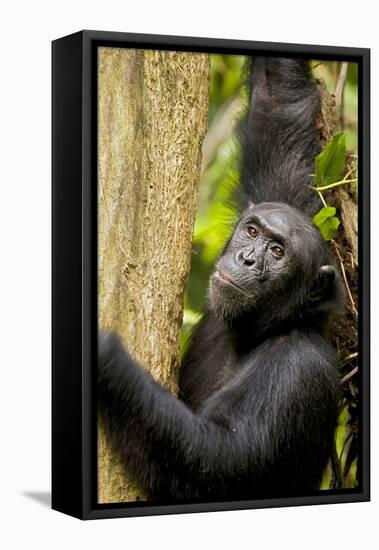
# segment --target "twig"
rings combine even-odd
[[[353,384],[351,380],[349,380],[348,383],[349,388],[351,395],[353,399],[356,399],[357,395],[357,393]]]
[[[328,185],[323,186],[319,186],[313,187],[314,190],[319,191],[323,191],[331,189],[340,185],[342,185],[348,183],[355,183],[359,180],[355,178],[353,179],[348,179],[351,174],[357,169],[354,165],[346,174],[343,178],[343,179]]]
[[[357,357],[358,357],[358,352],[355,352],[350,354],[342,360],[340,365],[341,367],[342,368],[351,362],[351,361]]]
[[[346,180],[352,173],[356,171],[357,167],[355,164],[347,173],[344,177],[343,179]]]
[[[355,183],[359,180],[355,178],[353,179],[344,179],[339,181],[325,186],[321,186],[315,187],[312,189],[319,191],[323,191],[328,190],[347,183]]]
[[[335,489],[342,488],[343,486],[343,481],[341,467],[339,458],[337,452],[336,447],[336,443],[334,442],[333,448],[331,454],[332,479],[331,482],[332,488]]]
[[[336,101],[336,106],[338,110],[341,107],[343,92],[346,79],[347,76],[348,62],[342,62],[341,65],[339,73],[334,92],[335,99]]]
[[[318,192],[320,199],[324,206],[325,208],[327,205],[327,204],[321,192],[316,188],[315,188]]]
[[[351,444],[352,436],[353,438],[353,433],[350,431],[345,439],[340,453],[340,457],[342,458],[345,452],[347,446]]]
[[[348,254],[349,254],[351,261],[351,266],[352,268],[356,268],[358,265],[358,264],[353,255],[350,251]]]
[[[336,84],[335,88],[334,93],[336,104],[336,108],[340,114],[340,125],[342,129],[344,126],[343,102],[343,95],[345,83],[347,75],[348,63],[343,61],[341,64],[340,70]]]
[[[345,383],[351,379],[358,371],[358,367],[355,367],[346,375],[340,380],[340,383],[341,385]]]
[[[335,248],[337,256],[338,256],[343,277],[346,289],[351,303],[352,309],[356,316],[357,318],[358,316],[358,312],[356,308],[354,300],[348,283],[344,266],[342,258],[340,254],[338,245],[337,244],[334,240],[330,241],[332,242]]]

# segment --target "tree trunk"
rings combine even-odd
[[[345,275],[344,280],[347,292],[347,313],[342,320],[335,323],[334,332],[334,337],[337,348],[342,357],[350,352],[352,348],[357,348],[358,329],[357,324],[357,314],[356,310],[358,297],[358,210],[356,194],[346,185],[324,193],[327,202],[336,207],[341,223],[336,239],[333,240],[331,249],[342,275],[342,268]],[[339,114],[336,105],[334,96],[328,93],[324,84],[320,82],[320,91],[322,99],[322,119],[319,126],[322,145],[330,140],[338,127]],[[346,172],[349,167],[349,156],[346,165]]]
[[[331,335],[340,357],[341,373],[342,382],[346,377],[347,383],[342,383],[342,401],[348,408],[348,419],[344,421],[345,436],[342,447],[338,455],[336,447],[332,461],[332,472],[330,488],[355,488],[357,483],[356,476],[351,474],[350,469],[353,462],[357,460],[359,451],[359,428],[357,411],[359,410],[358,389],[351,374],[358,369],[358,230],[358,209],[356,192],[347,185],[336,188],[325,193],[326,202],[336,208],[341,221],[336,238],[331,243],[331,249],[345,285],[346,295],[346,303],[345,314],[336,318],[331,327]],[[320,134],[322,143],[329,141],[338,126],[338,120],[342,118],[336,107],[335,96],[328,93],[324,84],[320,82],[320,89],[322,100],[322,115],[319,124]],[[350,167],[348,156],[345,169],[346,173]]]
[[[182,322],[184,288],[189,268],[201,162],[201,147],[207,125],[209,81],[209,59],[205,54],[109,48],[99,48],[98,63],[98,309],[100,329],[113,329],[122,336],[129,351],[160,382],[175,392],[177,371],[179,364],[179,335]],[[100,417],[98,435],[98,503],[109,503],[142,500],[147,498],[133,480],[128,477],[118,456],[110,446]]]

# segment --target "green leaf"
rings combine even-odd
[[[335,216],[336,212],[336,208],[331,206],[325,206],[315,215],[313,219],[313,223],[318,227],[319,227],[329,218]]]
[[[340,220],[336,217],[331,217],[326,220],[322,225],[320,229],[321,233],[323,237],[326,241],[332,240],[336,236],[338,228],[340,224]]]
[[[346,132],[341,132],[334,135],[331,141],[327,144],[322,152],[315,158],[315,166],[316,172],[315,176],[316,180],[316,186],[328,185],[337,182],[341,178],[343,169],[344,169],[346,156]]]
[[[313,223],[317,226],[321,233],[324,240],[328,241],[332,239],[336,236],[338,228],[340,224],[340,220],[335,216],[336,212],[336,207],[326,206],[321,209],[313,218]]]

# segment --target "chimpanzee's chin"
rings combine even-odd
[[[217,278],[213,277],[211,281],[209,295],[210,308],[217,318],[221,319],[226,322],[232,322],[249,314],[254,308],[255,302],[253,297],[248,297],[242,292],[231,285],[225,283]]]

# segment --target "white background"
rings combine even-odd
[[[167,0],[99,1],[62,0],[58,2],[34,0],[1,4],[0,86],[1,186],[0,198],[1,280],[0,320],[1,324],[0,387],[1,448],[0,453],[0,543],[3,548],[101,548],[243,548],[251,547],[305,549],[378,548],[379,505],[377,497],[378,475],[377,430],[379,390],[373,361],[373,430],[373,502],[327,506],[82,522],[50,510],[46,504],[50,483],[50,134],[50,40],[84,28],[91,29],[231,38],[366,47],[372,47],[372,130],[373,273],[377,272],[376,238],[378,226],[377,156],[378,144],[377,104],[378,88],[378,19],[373,1],[330,0],[304,1],[283,0],[279,2],[230,0],[180,2]],[[378,313],[373,312],[373,349],[375,353]],[[373,276],[373,301],[378,296]]]

